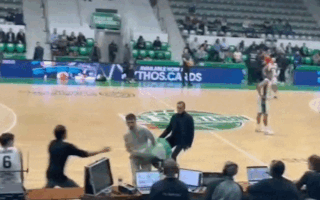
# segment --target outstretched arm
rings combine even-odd
[[[169,135],[169,134],[172,130],[173,122],[174,118],[173,120],[174,116],[172,116],[172,117],[169,124],[162,134],[161,133],[160,138],[164,138]]]

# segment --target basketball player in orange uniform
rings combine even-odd
[[[270,99],[268,93],[269,95],[269,89],[271,85],[271,81],[267,78],[257,85],[258,97],[258,108],[257,121],[257,125],[256,132],[263,132],[266,134],[273,134],[273,131],[269,128],[268,127],[269,99]],[[261,120],[261,116],[263,116],[263,118],[264,128],[262,128],[260,124]]]

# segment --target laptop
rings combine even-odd
[[[251,167],[247,167],[247,171],[248,181],[249,185],[252,185],[262,180],[266,179],[271,178],[270,173],[269,175],[269,170],[267,166],[249,166]]]
[[[200,189],[201,187],[202,182],[203,178],[203,172],[199,171],[183,169],[180,169],[179,172],[179,180],[183,182],[187,185],[189,192],[195,192],[195,191]]]
[[[136,172],[136,186],[138,191],[142,194],[150,194],[151,188],[153,184],[159,181],[160,181],[160,172],[156,171],[139,171],[141,172]]]

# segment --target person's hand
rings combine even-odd
[[[101,152],[104,153],[112,151],[111,150],[111,148],[110,147],[107,147],[103,148]]]

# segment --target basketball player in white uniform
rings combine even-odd
[[[10,184],[23,183],[23,160],[21,151],[15,147],[14,146],[14,135],[10,133],[3,133],[0,137],[0,141],[1,145],[0,150],[0,186],[3,185]]]
[[[277,93],[278,89],[277,85],[278,81],[278,77],[280,73],[280,70],[278,68],[277,63],[275,63],[275,58],[272,58],[272,61],[274,61],[270,63],[263,68],[263,72],[264,78],[266,78],[270,80],[271,82],[271,88],[274,93],[274,94],[273,98],[277,98]]]
[[[258,108],[257,121],[257,125],[256,132],[263,132],[266,134],[273,134],[273,132],[268,126],[268,119],[269,107],[270,93],[271,81],[267,78],[262,81],[262,82],[258,84],[257,88],[258,94]],[[262,128],[260,123],[261,121],[261,116],[263,116],[263,121],[264,127]]]

